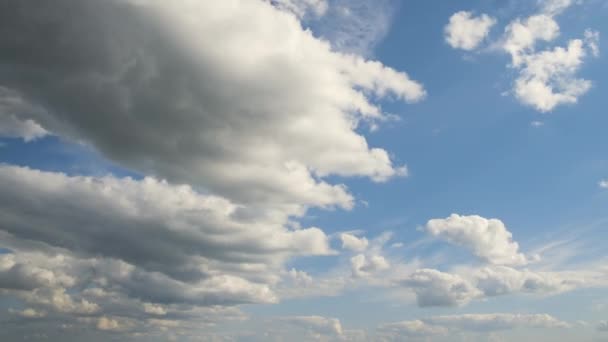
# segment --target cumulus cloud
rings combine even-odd
[[[491,17],[486,14],[482,14],[479,16],[474,16],[473,13],[466,11],[461,11],[451,15],[449,22],[444,29],[446,42],[452,47],[454,48],[466,50],[472,50],[478,47],[481,42],[486,38],[489,33],[491,28],[496,24],[496,19]]]
[[[385,270],[389,268],[390,266],[389,262],[381,255],[370,255],[358,254],[350,259],[352,272],[353,276],[358,277],[363,277],[368,276],[376,272]]]
[[[242,215],[299,214],[308,206],[351,208],[352,198],[343,185],[326,183],[322,178],[329,175],[363,176],[382,181],[403,174],[404,168],[394,164],[385,150],[371,147],[356,130],[362,123],[385,119],[385,114],[371,99],[388,96],[409,102],[418,101],[426,95],[423,87],[406,74],[357,56],[333,51],[330,45],[303,29],[297,18],[264,1],[246,0],[223,2],[161,1],[90,1],[59,0],[52,3],[11,1],[3,6],[0,62],[2,85],[33,104],[45,106],[43,112],[15,113],[20,120],[32,119],[54,133],[91,144],[106,157],[136,171],[203,188],[240,204],[256,205],[243,210]],[[79,33],[90,32],[86,38]]]
[[[508,267],[496,266],[498,267],[486,267],[476,271],[475,276],[478,288],[487,296],[495,296],[520,292],[527,293],[554,294],[572,290],[585,284],[585,278],[581,275],[577,277],[569,277],[566,275],[555,272],[536,272],[528,270],[520,270]]]
[[[575,74],[580,68],[589,50],[593,51],[592,46],[597,50],[597,44],[595,38],[591,38],[591,43],[578,39],[571,40],[566,48],[560,47],[521,57],[521,65],[520,74],[515,83],[514,91],[516,96],[522,103],[532,106],[542,112],[550,111],[560,104],[573,104],[577,102],[579,97],[587,92],[593,86],[590,80],[576,78]]]
[[[363,252],[368,247],[369,243],[368,239],[364,237],[360,238],[352,234],[345,233],[340,234],[340,238],[342,242],[342,248],[357,252]]]
[[[130,313],[140,319],[165,317],[180,321],[199,316],[187,313],[194,308],[237,305],[244,303],[273,303],[279,299],[272,289],[282,276],[284,263],[287,259],[298,256],[332,254],[327,237],[319,228],[287,229],[285,220],[272,217],[242,220],[235,212],[238,205],[220,197],[198,193],[188,186],[173,185],[151,178],[81,177],[4,165],[0,169],[0,185],[3,189],[0,199],[0,223],[3,246],[11,248],[12,252],[0,255],[0,293],[22,300],[36,310],[49,311],[56,315],[106,315],[108,320],[103,326],[112,327],[110,315],[119,316]],[[295,275],[305,280],[305,273]]]
[[[602,180],[598,182],[598,186],[603,189],[608,189],[608,180]]]
[[[592,85],[591,81],[577,77],[577,73],[588,56],[599,56],[599,33],[589,29],[585,30],[583,39],[571,39],[565,47],[557,46],[538,51],[538,43],[543,42],[547,43],[555,41],[560,34],[560,27],[555,17],[581,1],[569,0],[546,0],[539,2],[539,9],[536,13],[524,18],[515,18],[505,27],[503,37],[491,45],[511,55],[510,67],[518,72],[513,85],[513,94],[523,104],[542,112],[549,112],[561,105],[575,104],[581,96],[588,92]],[[446,29],[446,40],[453,47],[472,51],[486,35],[489,29],[495,22],[489,17],[473,18],[471,12],[462,12],[455,13]],[[460,34],[449,34],[454,31]]]
[[[484,261],[492,264],[501,265],[521,265],[527,263],[526,257],[520,252],[518,243],[512,240],[512,234],[507,229],[503,222],[497,219],[487,219],[476,215],[464,216],[453,214],[446,219],[433,219],[428,221],[425,228],[430,235],[461,247],[465,248]]]
[[[419,269],[400,282],[400,285],[410,289],[415,293],[418,305],[422,307],[443,306],[456,306],[466,304],[472,299],[480,295],[479,291],[465,279],[455,274],[446,273],[432,269]]]

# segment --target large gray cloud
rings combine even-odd
[[[316,38],[303,28],[295,17],[263,1],[248,0],[225,2],[90,0],[63,0],[48,2],[11,0],[3,2],[0,21],[0,84],[30,102],[45,108],[42,112],[17,113],[21,120],[34,120],[52,132],[91,144],[108,157],[138,171],[198,186],[242,203],[259,205],[255,209],[243,210],[248,214],[268,213],[271,203],[273,213],[301,214],[304,205],[352,207],[352,198],[343,186],[329,184],[318,178],[328,175],[367,176],[379,181],[404,173],[404,169],[394,165],[386,151],[369,147],[364,137],[354,131],[362,121],[384,120],[381,109],[368,100],[372,94],[416,102],[424,96],[424,89],[405,74],[356,56],[333,52],[328,44]]]

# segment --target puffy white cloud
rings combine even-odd
[[[370,255],[358,254],[350,259],[352,272],[353,276],[358,277],[363,277],[368,276],[376,272],[385,270],[389,268],[390,266],[389,262],[381,255]]]
[[[519,74],[514,84],[514,94],[522,103],[533,107],[542,112],[547,112],[562,104],[573,104],[591,88],[591,81],[577,78],[576,75],[589,51],[595,56],[599,55],[599,33],[589,30],[585,31],[584,39],[578,39],[570,40],[567,47],[557,47],[538,52],[536,50],[537,41],[552,41],[560,35],[560,29],[554,17],[572,5],[575,1],[565,0],[544,1],[542,10],[540,14],[533,15],[525,19],[517,19],[510,23],[505,30],[503,49],[512,56],[512,66],[518,69]]]
[[[222,198],[198,194],[188,186],[175,186],[150,178],[139,181],[127,178],[121,179],[110,177],[95,178],[87,177],[69,177],[60,173],[42,172],[20,167],[0,166],[0,182],[4,190],[0,199],[2,209],[12,214],[1,218],[4,230],[17,237],[41,242],[88,255],[100,255],[125,261],[151,271],[163,272],[174,278],[184,280],[199,279],[214,273],[215,268],[256,275],[292,255],[325,255],[330,253],[327,236],[318,228],[289,230],[283,226],[284,221],[249,219],[243,222],[234,216],[238,206]],[[39,222],[44,222],[44,229],[39,229]],[[144,235],[146,243],[139,243]]]
[[[598,186],[601,188],[606,189],[608,189],[608,180],[602,180],[598,182]]]
[[[534,15],[524,19],[517,19],[512,22],[506,27],[502,46],[505,51],[511,54],[514,66],[520,66],[524,61],[523,59],[526,54],[534,51],[536,43],[540,40],[545,41],[551,41],[558,37],[560,30],[559,26],[552,16],[542,14]]]
[[[346,233],[341,233],[340,238],[342,242],[342,248],[357,252],[363,252],[368,247],[369,243],[368,239],[364,237],[360,238],[352,234]]]
[[[331,254],[327,236],[318,228],[288,229],[285,217],[240,218],[236,213],[239,206],[223,198],[197,193],[191,187],[174,185],[151,178],[80,177],[4,165],[0,169],[0,211],[8,214],[0,216],[0,234],[4,246],[13,252],[0,255],[0,292],[21,300],[36,310],[52,312],[47,319],[85,315],[112,316],[130,315],[141,325],[147,319],[165,318],[185,322],[201,319],[194,309],[250,303],[272,303],[278,300],[274,287],[283,275],[285,260],[298,256]],[[310,281],[304,272],[295,277]]]
[[[143,0],[78,1],[62,0],[42,5],[10,1],[2,12],[1,50],[13,52],[0,54],[1,75],[4,86],[36,105],[44,105],[44,112],[14,113],[22,120],[31,119],[54,133],[91,144],[105,156],[129,168],[180,183],[187,183],[249,206],[240,215],[300,215],[307,206],[351,208],[352,198],[343,185],[326,183],[322,178],[329,175],[365,176],[380,182],[405,173],[405,169],[393,163],[385,150],[368,146],[365,138],[356,131],[361,123],[386,119],[381,108],[371,100],[386,96],[410,102],[422,99],[425,94],[423,87],[406,74],[357,56],[333,51],[328,43],[315,37],[293,16],[264,1],[238,0],[204,2]],[[56,26],[51,37],[43,28],[49,22]],[[86,39],[81,35],[83,31],[91,33]]]
[[[495,25],[496,19],[491,17],[486,14],[482,14],[479,16],[474,16],[473,13],[466,11],[461,11],[454,14],[450,17],[449,22],[444,29],[446,41],[451,47],[466,50],[472,50],[478,47],[481,42],[486,38],[489,33],[491,28]]]
[[[566,48],[559,47],[549,50],[521,57],[522,65],[519,76],[515,82],[514,90],[516,96],[522,103],[532,106],[542,112],[547,112],[562,104],[573,104],[577,102],[579,97],[587,92],[591,87],[591,81],[574,77],[587,55],[588,49],[597,48],[597,43],[588,44],[581,39],[570,40]]]
[[[427,232],[433,236],[469,250],[476,256],[488,263],[500,265],[521,265],[527,262],[526,256],[519,252],[519,247],[518,243],[512,240],[512,234],[508,231],[503,222],[497,219],[487,219],[477,215],[465,216],[454,214],[444,219],[433,219],[428,221],[425,228]]]
[[[523,104],[532,107],[541,112],[549,112],[561,105],[573,104],[591,88],[592,82],[575,76],[589,54],[595,57],[599,56],[599,33],[588,29],[584,32],[584,39],[571,39],[566,47],[552,47],[539,52],[537,48],[538,42],[553,42],[560,34],[560,28],[555,17],[579,1],[571,0],[545,0],[539,2],[540,7],[537,13],[524,18],[516,18],[506,26],[502,39],[491,45],[511,55],[511,65],[518,73],[513,85],[513,94]],[[475,19],[470,12],[462,11],[454,14],[446,30],[446,39],[452,47],[471,50],[477,47],[495,21],[486,15]],[[451,35],[452,31],[460,33]]]
[[[400,284],[412,290],[416,295],[418,305],[422,307],[441,306],[456,306],[465,304],[481,294],[473,285],[463,278],[455,274],[446,273],[432,269],[419,269],[400,282]]]

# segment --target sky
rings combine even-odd
[[[53,0],[2,0],[0,12],[0,341],[578,341],[608,341],[608,174],[606,97],[608,62],[602,50],[608,30],[606,0],[468,0],[443,2],[395,0]]]

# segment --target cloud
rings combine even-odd
[[[608,321],[600,321],[597,327],[598,332],[599,331],[606,332],[608,331]]]
[[[410,321],[406,321],[384,324],[378,327],[378,335],[386,339],[399,341],[405,338],[419,339],[424,338],[435,338],[461,332],[491,332],[524,328],[568,328],[570,325],[547,314],[524,314],[497,313],[493,314],[467,314],[459,315],[437,316]]]
[[[430,324],[449,328],[455,328],[459,330],[472,331],[486,331],[509,330],[519,328],[566,328],[570,326],[566,323],[548,314],[463,314],[465,315],[441,316],[434,317],[424,320]]]
[[[343,233],[339,235],[342,242],[342,248],[350,250],[356,252],[363,252],[367,247],[369,243],[366,237],[360,238],[356,236],[348,233]]]
[[[542,112],[547,112],[562,104],[573,104],[577,102],[579,97],[587,92],[591,87],[592,81],[576,78],[575,74],[580,68],[591,46],[597,46],[593,37],[594,42],[590,44],[580,39],[571,40],[566,48],[559,47],[549,50],[533,54],[522,56],[520,73],[515,82],[514,90],[517,98],[523,103],[531,106]]]
[[[484,261],[492,264],[501,265],[519,265],[526,264],[527,260],[525,256],[519,252],[519,247],[518,243],[512,240],[512,234],[506,228],[503,222],[497,219],[487,219],[477,215],[467,216],[462,216],[454,214],[445,219],[433,219],[428,221],[425,227],[426,231],[432,236],[443,240],[455,245],[465,248]]]
[[[608,180],[602,180],[598,182],[598,186],[603,189],[608,189]]]
[[[15,113],[30,113],[41,110],[38,108],[34,108],[16,94],[0,84],[0,137],[21,138],[25,141],[28,142],[41,138],[49,134],[49,132],[43,128],[36,122],[30,119],[23,120],[17,117]]]
[[[541,12],[524,19],[517,19],[513,21],[506,27],[502,45],[503,49],[512,56],[512,66],[518,70],[519,74],[514,84],[514,93],[517,99],[524,104],[534,107],[537,111],[548,112],[560,105],[577,103],[579,97],[586,93],[591,87],[591,81],[577,78],[576,74],[590,51],[593,56],[599,55],[599,33],[586,29],[583,39],[574,39],[569,41],[567,47],[556,47],[539,52],[535,51],[537,41],[551,42],[559,36],[561,30],[554,17],[573,5],[577,1],[565,0],[543,1]]]
[[[565,47],[557,46],[538,51],[539,42],[552,43],[560,34],[560,27],[555,17],[581,1],[569,0],[540,0],[538,12],[523,18],[515,18],[505,28],[501,39],[491,44],[493,50],[502,50],[511,56],[510,67],[518,73],[513,84],[513,95],[523,104],[542,112],[550,112],[560,105],[575,104],[581,96],[588,92],[592,85],[591,81],[576,77],[587,56],[599,57],[599,33],[587,28],[582,39],[571,39]],[[478,18],[473,18],[470,12],[461,11],[453,15],[446,29],[446,39],[452,47],[468,50],[475,50],[495,21],[485,14]]]
[[[291,317],[284,317],[280,319],[287,323],[298,326],[307,330],[324,335],[339,336],[343,334],[343,329],[340,320],[334,318],[330,318],[319,316],[295,316]]]
[[[397,10],[398,2],[394,0],[378,0],[374,1],[366,0],[330,0],[328,9],[324,16],[317,21],[313,21],[311,25],[320,36],[329,41],[335,50],[350,54],[356,54],[364,56],[368,56],[373,55],[373,50],[377,44],[381,42],[387,34],[391,24],[393,15]]]
[[[394,164],[385,150],[369,146],[365,138],[356,131],[362,124],[387,119],[380,107],[371,100],[387,96],[409,102],[420,101],[425,95],[424,87],[406,74],[357,56],[334,52],[328,43],[314,37],[295,17],[263,1],[245,0],[226,2],[94,0],[61,0],[43,4],[11,0],[3,7],[0,43],[0,61],[3,86],[35,105],[45,106],[42,113],[15,113],[20,120],[32,119],[56,134],[92,145],[106,157],[138,172],[201,188],[248,206],[241,215],[301,215],[308,206],[351,208],[353,199],[344,186],[323,181],[328,175],[363,176],[380,182],[404,174],[404,168]]]
[[[309,14],[311,14],[316,17],[320,17],[326,14],[329,6],[327,0],[269,0],[273,5],[282,10],[290,12],[296,15],[297,17],[302,18]]]
[[[432,269],[419,269],[400,282],[400,285],[410,289],[416,294],[417,302],[420,307],[445,306],[457,306],[466,304],[472,299],[480,295],[479,291],[467,281],[458,275],[446,273]]]
[[[351,264],[351,268],[353,276],[358,277],[365,277],[377,272],[389,269],[390,265],[388,261],[384,257],[379,255],[375,255],[367,256],[363,254],[358,254],[350,259]]]
[[[554,272],[535,272],[528,270],[519,270],[508,267],[497,266],[495,267],[486,267],[477,271],[475,275],[477,286],[486,296],[494,296],[520,292],[527,293],[553,294],[568,291],[584,285],[586,279],[581,276],[576,279]]]
[[[43,311],[39,311],[31,308],[26,308],[25,310],[19,311],[10,310],[8,311],[16,314],[22,317],[32,319],[41,318],[46,317],[47,313]]]
[[[426,323],[420,320],[415,320],[413,321],[406,321],[384,324],[379,326],[377,330],[380,336],[391,339],[425,337],[441,335],[446,335],[448,331],[444,327],[426,324]]]
[[[287,229],[285,219],[272,217],[242,220],[235,213],[238,206],[221,197],[197,193],[190,186],[169,184],[152,178],[80,177],[13,166],[1,165],[0,170],[0,210],[6,215],[0,215],[0,238],[11,253],[0,255],[0,293],[25,303],[37,310],[49,312],[48,320],[84,315],[111,316],[133,315],[140,326],[148,318],[164,317],[182,322],[201,318],[189,311],[218,306],[231,306],[246,303],[275,303],[278,299],[273,289],[282,276],[284,264],[288,259],[299,256],[332,254],[327,236],[318,228]]]
[[[457,49],[470,50],[477,48],[482,41],[486,38],[489,33],[491,28],[496,24],[496,19],[491,17],[486,14],[482,14],[476,17],[471,12],[465,11],[461,11],[451,15],[449,22],[444,29],[446,42],[453,48]]]

